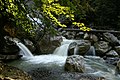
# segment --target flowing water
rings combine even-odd
[[[26,56],[19,60],[17,60],[13,62],[9,63],[9,64],[17,67],[21,69],[26,71],[27,72],[31,75],[32,75],[33,79],[34,80],[76,80],[77,78],[76,74],[77,75],[79,74],[80,76],[80,73],[68,72],[64,71],[64,66],[67,56],[67,52],[69,44],[75,41],[76,40],[69,40],[65,39],[64,42],[62,42],[61,46],[55,50],[53,54],[45,55],[39,55],[31,57]],[[106,78],[106,80],[120,80],[120,79],[119,75],[115,75],[115,66],[109,65],[104,62],[104,60],[98,57],[94,56],[86,56],[85,61],[85,65],[86,69],[85,74],[97,76],[101,76]],[[18,44],[19,47],[22,44]],[[92,49],[94,49],[93,47]],[[23,49],[23,46],[22,47]]]
[[[33,57],[32,53],[30,51],[25,45],[20,42],[16,40],[13,40],[20,49],[20,55],[23,55],[23,57]]]

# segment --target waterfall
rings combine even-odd
[[[53,53],[53,54],[63,56],[67,56],[69,44],[66,44],[62,45],[60,47],[56,48],[54,52]]]
[[[67,56],[68,54],[69,45],[73,42],[76,42],[76,40],[69,40],[64,37],[63,38],[63,42],[61,42],[61,46],[55,49],[55,52],[54,50],[53,54],[61,56]]]
[[[13,39],[13,40],[20,49],[21,49],[20,54],[24,56],[22,57],[33,57],[33,56],[29,49],[22,43],[15,39]]]
[[[91,46],[87,53],[86,54],[86,55],[95,56],[96,56],[95,50],[94,46]]]
[[[20,42],[16,44],[18,45],[18,46],[21,50],[20,54],[24,55],[22,56],[25,57],[33,57],[32,53],[30,51],[25,45]]]
[[[33,57],[31,57],[32,56],[33,56],[30,51],[26,48],[26,46],[17,40],[14,41],[23,52],[23,56],[30,56],[30,57],[28,57],[24,60],[16,60],[16,62],[12,62],[13,66],[15,66],[19,67],[19,68],[29,72],[30,74],[30,72],[34,75],[32,75],[35,80],[44,79],[45,80],[49,80],[51,76],[53,79],[54,80],[59,80],[57,79],[62,80],[62,79],[69,80],[75,80],[76,76],[76,72],[75,74],[73,73],[64,71],[64,66],[67,56],[69,46],[72,47],[72,45],[69,45],[75,42],[80,44],[79,45],[83,42],[79,40],[80,41],[74,40],[70,40],[64,39],[60,46],[61,47],[56,48],[56,49],[53,54],[45,55],[37,55]],[[91,56],[85,56],[84,61],[85,59],[85,65],[86,71],[85,73],[89,75],[93,75],[93,77],[96,76],[101,77],[101,76],[105,77],[105,80],[120,80],[120,76],[116,76],[115,73],[115,66],[110,65],[106,64],[104,60],[102,58],[95,56],[95,50],[93,46],[91,46],[87,54],[86,52],[86,55],[93,55]],[[76,47],[74,53],[78,52]],[[59,73],[61,73],[64,75],[60,75],[59,77]],[[45,75],[43,76],[40,75]],[[71,76],[72,75],[74,76]],[[42,76],[42,79],[41,78]],[[89,80],[89,77],[88,78]]]

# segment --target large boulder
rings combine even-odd
[[[71,42],[68,48],[68,57],[70,55],[74,55],[75,51],[75,46],[76,48],[77,44],[76,42],[72,42],[72,44]]]
[[[62,39],[62,37],[60,36],[51,37],[46,35],[46,36],[43,37],[42,40],[37,43],[36,48],[36,53],[42,53],[47,54],[45,53],[49,54],[47,53],[53,53],[54,50],[61,45]]]
[[[97,41],[94,45],[97,57],[98,56],[102,56],[100,57],[105,56],[105,53],[112,48],[111,47],[110,45],[109,47],[109,43],[104,41],[99,41],[98,43]]]
[[[68,56],[65,63],[65,69],[66,71],[77,72],[84,73],[85,72],[85,68],[84,59],[82,56],[76,55],[71,55],[73,56]]]
[[[88,40],[84,40],[82,43],[78,44],[75,48],[75,54],[79,55],[83,55],[82,56],[86,54],[86,51],[87,53],[90,48],[91,44]]]
[[[105,40],[113,45],[119,45],[120,43],[120,42],[117,38],[117,36],[116,38],[113,34],[109,33],[103,33],[103,37]]]

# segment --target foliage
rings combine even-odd
[[[120,18],[119,19],[120,13],[120,7],[119,9],[120,5],[119,6],[120,2],[117,0],[92,0],[92,4],[91,5],[95,10],[95,15],[96,13],[94,25],[97,26],[101,26],[99,27],[95,27],[100,29],[102,28],[105,29],[114,29],[119,30]]]
[[[83,23],[74,22],[74,11],[69,8],[71,7],[66,7],[59,4],[58,1],[59,0],[42,0],[43,5],[42,6],[43,12],[45,13],[46,17],[47,17],[55,24],[62,27],[68,27],[64,24],[60,24],[62,23],[59,21],[58,21],[60,17],[60,16],[64,16],[65,18],[69,18],[73,25],[80,27],[80,30],[87,31],[88,31],[92,29],[88,28],[84,25],[83,24]],[[82,27],[84,28],[81,28]]]
[[[69,6],[72,10],[74,10],[75,19],[74,17],[75,20],[74,21],[78,22],[85,23],[85,25],[88,25],[94,22],[94,10],[92,6],[91,8],[91,0],[60,0],[61,5]]]
[[[15,36],[17,33],[18,35],[22,33],[22,32],[25,33],[21,35],[23,35],[27,32],[28,33],[34,34],[30,31],[34,29],[33,26],[33,25],[27,16],[26,16],[28,12],[27,11],[25,5],[23,4],[24,2],[23,1],[13,0],[8,0],[2,1],[4,0],[0,1],[1,7],[0,5],[1,13],[1,18],[6,17],[5,20],[6,18],[6,22],[2,22],[4,23],[3,27],[6,28],[5,31],[9,32],[10,36],[16,37]],[[13,29],[13,28],[17,30],[15,34],[11,35],[12,32],[10,31],[14,31],[9,29]],[[10,26],[7,26],[8,25]],[[5,26],[7,27],[4,27]]]

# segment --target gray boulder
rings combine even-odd
[[[109,33],[103,33],[103,36],[105,40],[109,42],[113,45],[117,45],[120,44],[120,42],[117,38],[117,36],[116,38],[113,34]]]
[[[120,56],[120,46],[115,46],[115,50]]]
[[[74,55],[75,49],[75,48],[77,45],[77,43],[75,42],[71,42],[73,43],[70,43],[68,50],[68,55]]]
[[[97,42],[98,41],[98,37],[94,34],[91,34],[85,33],[84,38],[86,40],[90,40],[92,42]]]
[[[106,56],[113,57],[119,57],[118,53],[114,50],[110,50],[107,54],[106,52]]]
[[[75,48],[75,54],[78,55],[82,55],[82,56],[86,54],[86,51],[87,53],[90,48],[91,44],[88,40],[84,40],[82,43],[78,44]]]
[[[40,53],[47,54],[45,53],[49,54],[47,53],[53,53],[54,50],[61,45],[62,39],[62,37],[60,36],[51,37],[46,35],[47,36],[44,36],[42,40],[38,42],[36,46],[36,51],[37,49],[36,53]]]
[[[96,42],[94,45],[97,57],[98,56],[105,56],[105,53],[112,48],[110,47],[112,46],[107,45],[110,43],[103,41],[98,41],[100,42]]]
[[[116,69],[118,74],[119,73],[120,75],[120,59],[117,63]]]
[[[82,56],[76,55],[71,55],[73,56],[68,56],[66,60],[65,67],[66,72],[67,71],[76,72],[84,73],[85,72],[85,68],[84,59]]]
[[[24,39],[24,43],[28,49],[32,52],[36,51],[35,50],[35,47],[32,41],[28,40],[29,39]]]

